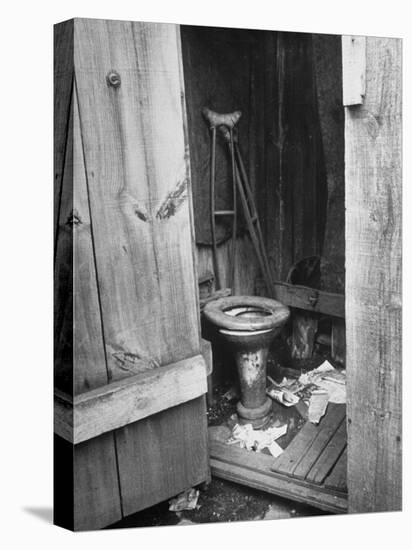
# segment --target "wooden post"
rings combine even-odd
[[[349,511],[353,513],[400,510],[402,505],[401,408],[401,88],[401,43],[400,39],[366,37],[366,54],[365,93],[363,103],[345,107],[346,248],[346,312],[348,403],[348,475]],[[352,37],[343,37],[343,64],[344,90],[350,87],[344,79],[355,71],[344,70],[353,66],[354,62],[346,52],[345,44]]]

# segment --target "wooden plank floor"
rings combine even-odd
[[[226,426],[210,427],[209,432],[212,475],[240,483],[294,500],[306,503],[324,510],[337,513],[345,513],[347,508],[346,469],[347,455],[346,446],[347,442],[346,431],[346,405],[329,404],[325,415],[317,426],[307,421],[277,459],[265,453],[257,453],[224,443],[231,433]]]

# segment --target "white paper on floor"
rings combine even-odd
[[[346,403],[346,371],[339,371],[332,366],[326,359],[319,367],[307,373],[302,374],[299,378],[299,383],[305,386],[311,384],[313,384],[327,391],[329,397],[328,401],[332,403],[341,404]]]
[[[287,424],[280,426],[273,426],[265,430],[254,430],[251,424],[242,425],[236,424],[232,431],[232,435],[227,442],[229,444],[239,444],[241,448],[245,448],[248,450],[254,450],[259,452],[266,447],[275,456],[279,456],[283,451],[278,444],[272,446],[273,443],[287,432]]]
[[[180,494],[175,498],[169,501],[169,511],[179,512],[185,510],[192,510],[197,508],[197,503],[199,495],[199,491],[193,488],[187,490]]]
[[[308,416],[308,420],[313,423],[318,424],[320,420],[324,415],[328,404],[329,399],[329,395],[327,391],[321,390],[315,390],[312,394],[309,401]]]
[[[285,389],[286,390],[280,389],[272,388],[267,391],[268,395],[273,399],[286,406],[286,407],[290,407],[297,404],[299,400],[299,398],[289,391]]]

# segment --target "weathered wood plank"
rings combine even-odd
[[[305,452],[309,449],[311,445],[316,438],[318,433],[318,427],[308,421],[301,429],[281,455],[272,463],[271,469],[284,474],[291,475],[293,471]]]
[[[56,226],[55,241],[55,387],[67,392],[69,396],[106,383],[107,379],[97,294],[92,238],[77,103],[73,86],[73,20],[55,26],[55,190],[58,199],[54,202],[59,214],[55,218]],[[55,509],[57,520],[75,530],[100,527],[121,518],[121,507],[114,440],[112,436],[93,439],[87,447],[75,448],[69,443],[57,444],[55,459],[56,480],[68,477],[72,471],[71,482],[56,482],[63,492],[55,492]],[[55,414],[55,431],[64,433],[69,440],[73,418],[73,408],[66,406],[67,399],[60,399],[60,403],[65,405],[64,414]],[[63,127],[67,135],[64,149],[62,143]],[[59,162],[64,162],[64,172],[59,167]],[[72,509],[68,511],[68,501]]]
[[[347,447],[346,447],[333,468],[331,472],[327,477],[324,482],[325,487],[335,488],[343,491],[347,491]]]
[[[238,110],[242,111],[242,116],[238,124],[242,146],[247,154],[252,148],[257,149],[257,144],[250,136],[250,132],[255,130],[251,114],[252,100],[250,86],[250,76],[255,37],[255,32],[236,29],[224,29],[182,25],[181,29],[182,49],[189,129],[189,140],[192,167],[194,207],[197,215],[195,221],[196,243],[211,245],[209,185],[210,171],[210,130],[201,113],[205,106],[222,113]],[[231,210],[232,204],[231,167],[226,143],[218,134],[216,152],[216,210]],[[217,220],[217,242],[222,242],[231,236],[231,219]]]
[[[75,444],[94,438],[103,433],[119,428],[168,408],[198,397],[207,392],[206,375],[206,365],[203,356],[199,355],[149,372],[132,376],[75,396],[71,404],[69,397],[58,393],[55,400],[55,413],[57,433]]]
[[[69,20],[58,24],[54,26],[54,229],[55,247],[57,243],[57,236],[61,198],[63,176],[66,154],[71,148],[67,148],[69,132],[69,123],[70,119],[69,115],[71,102],[73,73],[73,20]]]
[[[262,55],[264,59],[264,118],[265,184],[258,194],[262,197],[261,211],[267,251],[269,263],[274,276],[280,280],[285,279],[292,263],[292,248],[291,244],[292,234],[289,228],[287,216],[286,191],[284,168],[284,152],[286,135],[284,98],[285,86],[285,55],[284,34],[270,32],[264,34],[264,51]]]
[[[345,513],[347,508],[347,501],[346,496],[332,490],[323,488],[304,481],[294,479],[270,470],[273,463],[273,457],[265,454],[252,452],[216,441],[211,433],[210,438],[210,450],[212,475],[219,477],[300,502],[306,503],[321,509],[336,513]]]
[[[272,466],[273,471],[277,471],[288,475],[292,475],[297,477],[304,478],[311,467],[323,450],[325,446],[337,429],[345,415],[345,405],[328,404],[327,412],[318,425],[313,424],[308,421],[302,428],[287,447],[283,453],[277,458]]]
[[[346,421],[343,421],[338,428],[320,455],[316,462],[310,470],[306,477],[307,480],[319,484],[323,483],[326,477],[331,471],[347,444],[347,438]]]
[[[117,459],[115,450],[114,437],[113,433],[109,433],[73,447],[74,471],[74,531],[98,529],[117,521],[122,517],[121,499],[119,492],[119,482],[117,474]]]
[[[68,113],[60,112],[58,116],[68,116],[68,121],[63,125],[67,127],[67,140],[60,188],[55,180],[55,193],[59,194],[57,221],[55,240],[54,285],[54,383],[55,387],[72,395],[74,378],[73,365],[74,342],[73,313],[73,256],[74,240],[72,219],[74,192],[73,169],[73,110],[72,105]],[[55,93],[60,93],[57,89]]]
[[[74,186],[73,193],[73,208],[70,213],[66,213],[69,226],[68,230],[73,233],[73,288],[74,298],[73,353],[74,391],[75,395],[107,384],[108,378],[104,345],[100,304],[100,297],[98,293],[93,236],[93,231],[89,209],[89,201],[83,152],[78,106],[77,93],[73,90],[73,170]]]
[[[117,432],[119,471],[122,490],[122,498],[124,513],[126,515],[168,499],[186,489],[210,479],[208,459],[207,424],[205,397],[203,396],[169,409],[131,425]]]
[[[342,38],[342,56],[343,78],[343,106],[350,106],[362,104],[364,100],[366,89],[366,36],[354,36],[344,35]]]
[[[342,294],[330,293],[299,285],[294,285],[277,281],[274,283],[276,299],[289,306],[309,311],[321,313],[338,317],[345,317],[345,296]]]
[[[108,374],[111,382],[146,373],[150,377],[168,373],[166,365],[200,354],[199,317],[192,240],[189,160],[184,128],[184,96],[181,80],[180,51],[177,26],[171,25],[75,19],[75,80],[78,99],[96,264]],[[175,435],[174,445],[182,464],[197,461],[199,482],[207,479],[209,470],[206,461],[200,461],[197,453],[206,437],[206,428],[197,423],[198,434],[182,428],[182,417],[167,413],[140,420],[117,430],[115,435],[123,513],[130,513],[155,503],[147,491],[139,495],[134,484],[137,470],[142,479],[167,468],[167,452],[162,448],[165,459],[141,451],[141,456],[135,453],[145,436],[147,449],[153,444],[160,444],[157,433]],[[169,474],[174,481],[159,489],[159,475],[152,493],[160,495],[163,500],[171,496],[165,489],[181,491],[190,480],[182,474],[183,467]],[[182,416],[190,415],[205,420],[204,397],[190,401],[197,406],[178,405]],[[156,388],[151,387],[151,399],[155,400]],[[95,480],[88,479],[89,491]],[[101,437],[83,443],[88,445]]]
[[[321,279],[319,288],[329,292],[344,293],[345,285],[345,242],[344,235],[345,231],[344,176],[344,109],[342,103],[342,41],[340,35],[325,35],[312,35],[314,66],[316,78],[317,106],[322,139],[323,156],[326,174],[327,187],[326,191],[327,205],[325,220],[324,239],[322,248],[321,267],[320,273]]]
[[[76,79],[92,218],[108,368],[113,380],[169,363],[171,358],[178,360],[199,352],[198,313],[194,292],[195,283],[188,196],[190,183],[188,177],[188,159],[184,139],[179,60],[175,26],[114,21],[76,20],[75,35],[75,55]],[[121,82],[119,87],[109,86],[105,78],[112,71],[117,72]]]
[[[402,323],[401,304],[401,212],[402,89],[401,66],[402,51],[400,39],[366,37],[366,90],[363,105],[345,109],[346,241],[346,301],[348,441],[348,476],[349,510],[355,513],[400,510],[402,501],[401,412],[401,327]]]
[[[343,421],[346,425],[345,417],[346,413],[346,409],[345,405],[337,405],[332,409],[331,404],[329,404],[327,413],[322,421],[316,438],[306,453],[302,456],[300,461],[294,469],[293,475],[298,478],[304,479],[325,450],[332,442],[333,437],[335,433],[339,428]]]

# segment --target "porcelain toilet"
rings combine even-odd
[[[246,424],[250,423],[256,429],[262,428],[270,419],[272,407],[271,399],[266,395],[266,369],[268,352],[272,340],[277,336],[289,317],[289,308],[272,299],[252,296],[233,296],[212,301],[205,306],[204,314],[207,319],[218,328],[220,334],[230,345],[234,353],[240,382],[240,400],[237,405],[237,410],[240,423]]]

